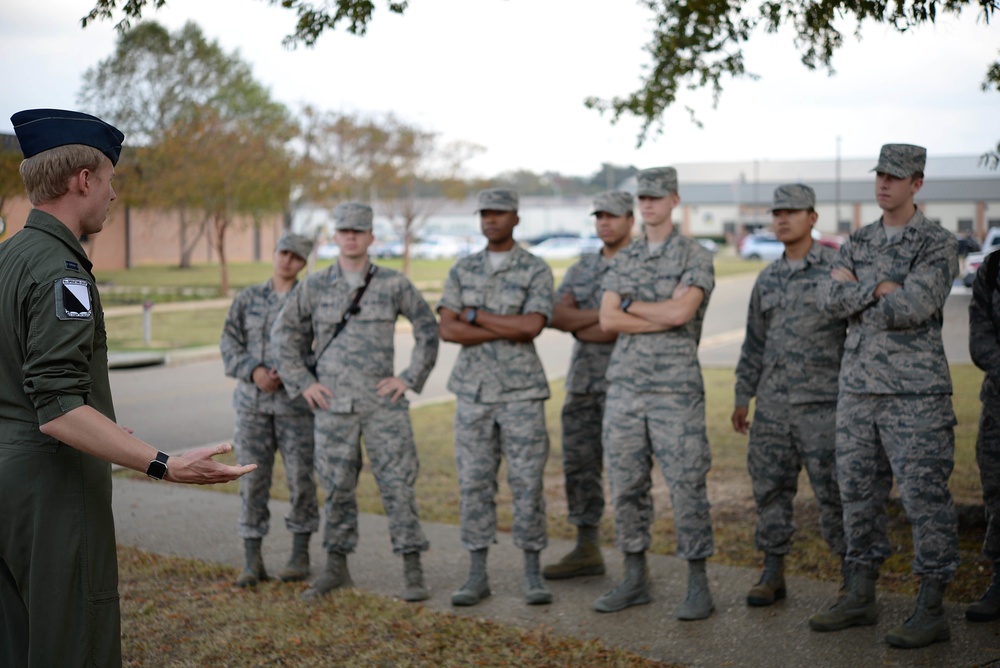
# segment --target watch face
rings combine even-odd
[[[477,309],[470,309],[467,313],[466,317],[467,321],[471,323],[476,320],[477,313]]]
[[[168,455],[162,452],[158,452],[156,458],[149,463],[146,473],[150,477],[161,481],[167,473],[167,465]]]
[[[147,475],[152,478],[162,480],[167,472],[167,467],[164,463],[154,460],[150,464],[147,470]]]

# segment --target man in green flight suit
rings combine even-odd
[[[79,242],[79,236],[100,232],[115,194],[112,182],[124,135],[94,116],[71,111],[40,109],[17,112],[11,119],[25,158],[20,169],[33,208],[22,231],[0,245],[0,398],[0,606],[0,666],[38,667],[117,666],[122,665],[115,534],[111,503],[111,462],[173,482],[208,484],[233,480],[253,470],[255,466],[226,466],[210,459],[231,449],[227,443],[171,457],[133,436],[130,429],[116,425],[108,375],[107,340],[103,313],[90,263]]]

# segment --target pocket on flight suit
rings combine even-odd
[[[121,665],[121,639],[120,602],[120,594],[116,591],[97,592],[88,598],[88,616],[90,647],[89,660],[94,666]]]

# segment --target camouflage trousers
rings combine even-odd
[[[987,529],[983,547],[983,554],[993,561],[1000,561],[1000,394],[994,388],[985,388],[981,394],[982,408],[976,445],[976,458],[980,471],[984,502],[987,518]]]
[[[600,522],[605,506],[604,491],[602,481],[603,463],[602,428],[605,400],[605,393],[582,394],[567,393],[561,416],[563,463],[567,501],[569,510],[568,521],[575,526],[597,526]]]
[[[838,478],[844,510],[844,527],[847,539],[847,561],[875,570],[893,553],[887,534],[887,502],[894,477],[906,515],[911,524],[915,554],[913,574],[950,581],[959,563],[956,509],[947,483],[954,466],[954,427],[956,423],[950,395],[861,395],[842,393],[838,401],[836,445]]]
[[[836,402],[801,404],[771,403],[757,400],[749,438],[747,462],[758,516],[755,535],[755,548],[766,553],[784,555],[790,552],[795,526],[793,522],[793,500],[797,493],[800,470],[805,467],[819,507],[821,534],[834,553],[842,557],[846,550],[843,522],[843,511],[836,475],[835,432],[836,424]]]
[[[548,457],[549,441],[545,425],[544,401],[535,400],[487,404],[474,403],[460,398],[457,403],[455,418],[455,450],[460,489],[461,542],[464,548],[471,551],[487,548],[494,542],[497,522],[496,497],[498,486],[497,477],[502,456],[506,461],[509,485],[513,499],[513,541],[522,550],[540,551],[547,546],[545,503],[543,488],[543,470]]]
[[[314,478],[313,419],[311,415],[297,416],[280,416],[240,411],[237,415],[233,445],[239,465],[257,464],[258,468],[254,473],[240,478],[239,485],[242,503],[238,521],[239,535],[243,538],[262,538],[268,534],[270,514],[268,505],[276,451],[280,451],[285,470],[291,508],[285,519],[286,528],[293,533],[312,533],[318,529],[318,504]]]
[[[324,549],[328,552],[352,553],[356,547],[358,536],[357,482],[362,466],[362,440],[387,515],[393,552],[397,554],[424,551],[430,547],[420,525],[414,487],[418,475],[419,465],[407,403],[396,406],[380,400],[365,402],[356,399],[351,413],[320,411],[315,414],[316,470],[321,483],[327,492],[325,504]]]
[[[669,488],[677,537],[677,555],[688,560],[707,558],[713,554],[714,546],[706,481],[711,459],[705,428],[705,407],[703,394],[640,393],[612,384],[607,395],[603,426],[603,438],[614,507],[616,548],[626,553],[646,552],[651,542],[650,527],[654,517],[651,474],[653,456],[657,460]]]

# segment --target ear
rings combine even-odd
[[[91,170],[84,168],[69,178],[67,191],[68,193],[84,195],[90,190],[89,177],[92,173]]]
[[[911,194],[915,194],[922,188],[923,182],[923,177],[914,177],[911,182]]]

